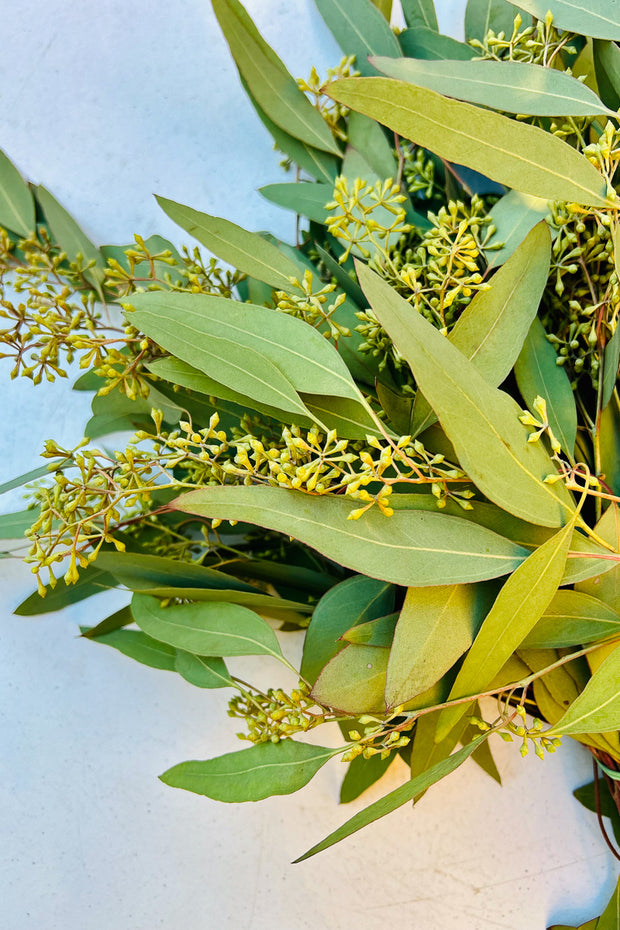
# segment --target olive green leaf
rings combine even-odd
[[[377,122],[359,113],[351,112],[348,118],[347,131],[350,145],[357,151],[363,153],[364,158],[375,174],[377,178],[383,180],[397,177],[398,167],[392,146],[388,140],[384,131]]]
[[[119,583],[134,591],[166,586],[174,588],[193,589],[231,589],[252,594],[258,593],[256,588],[213,569],[195,563],[185,562],[175,559],[141,553],[107,551],[98,553],[97,566],[106,571]]]
[[[233,684],[225,664],[221,658],[208,656],[195,655],[179,648],[176,653],[175,669],[185,680],[197,687],[209,689],[232,686]]]
[[[133,617],[129,605],[126,606],[117,611],[105,618],[93,627],[82,630],[81,636],[88,639],[95,639],[98,637],[122,628],[133,623]]]
[[[620,107],[620,49],[616,43],[609,41],[594,39],[593,44],[593,56],[598,87],[601,98],[611,109],[616,110]]]
[[[400,44],[404,55],[415,59],[432,60],[457,59],[464,60],[471,59],[476,53],[472,47],[446,35],[440,34],[434,29],[420,26],[404,30],[399,37]]]
[[[373,74],[375,69],[368,64],[368,56],[376,55],[399,56],[400,47],[397,39],[385,18],[370,0],[314,0],[323,19],[346,56],[355,55],[355,68],[362,74]]]
[[[513,30],[513,21],[518,11],[512,3],[505,0],[468,0],[465,12],[465,33],[467,40],[476,39],[481,41],[485,38],[488,31],[492,30],[497,34],[502,31],[510,38]]]
[[[434,4],[433,0],[401,0],[401,4],[406,23],[408,27],[414,27],[423,26],[438,32],[438,23]]]
[[[13,540],[23,538],[26,531],[37,521],[39,514],[38,508],[36,509],[28,509],[18,512],[0,516],[0,539],[6,539]]]
[[[620,648],[616,647],[597,669],[583,691],[573,702],[563,717],[548,731],[550,735],[568,735],[590,733],[601,733],[617,730],[620,726]]]
[[[0,225],[13,232],[25,238],[35,230],[35,206],[30,188],[17,169],[4,152],[0,149]]]
[[[339,155],[339,150],[326,123],[301,91],[278,57],[263,39],[245,10],[238,0],[212,0],[213,8],[239,71],[257,102],[270,119],[290,135],[316,148]]]
[[[180,788],[224,802],[258,801],[271,796],[292,793],[305,786],[322,766],[339,751],[324,747],[306,744],[287,739],[275,744],[270,742],[258,744],[252,747],[204,761],[190,761],[178,764],[159,777],[166,784],[172,787]]]
[[[91,282],[101,296],[101,286],[105,273],[105,261],[100,251],[85,234],[73,218],[44,187],[39,186],[36,190],[36,197],[44,213],[54,240],[65,253],[70,261],[74,262],[81,258],[83,264],[92,263],[91,267],[84,272],[84,277]]]
[[[577,432],[577,413],[574,395],[568,376],[563,367],[557,366],[557,354],[551,343],[547,340],[545,330],[539,318],[534,318],[514,368],[515,375],[520,392],[528,407],[533,413],[533,405],[539,395],[546,401],[549,425],[565,452],[572,458]]]
[[[315,682],[321,670],[345,645],[339,638],[348,630],[391,611],[394,606],[394,589],[392,585],[363,575],[358,575],[337,584],[324,594],[316,606],[305,636],[300,673],[311,684]]]
[[[435,586],[431,588],[409,588],[399,617],[389,658],[385,691],[385,702],[388,707],[397,706],[426,691],[440,679],[470,646],[491,604],[488,591],[482,585],[457,585]]]
[[[471,105],[446,98],[433,91],[388,78],[342,78],[328,85],[326,91],[333,99],[379,121],[404,137],[412,140],[443,158],[477,170],[495,181],[536,196],[569,201],[592,206],[609,206],[610,201],[605,198],[606,189],[602,176],[587,159],[558,138],[541,129]]]
[[[620,635],[620,615],[602,600],[581,592],[569,590],[559,590],[543,615],[523,641],[522,648],[560,648],[577,645],[581,645],[614,636]]]
[[[385,773],[394,760],[395,755],[391,754],[384,760],[379,752],[368,759],[358,756],[349,763],[341,787],[339,800],[341,804],[350,802],[356,799],[379,780]]]
[[[508,512],[534,523],[547,526],[561,526],[573,510],[572,499],[562,483],[547,484],[544,479],[555,472],[555,467],[541,443],[528,443],[528,433],[519,420],[522,411],[510,396],[490,386],[472,363],[385,281],[365,266],[357,264],[358,278],[379,321],[389,334],[410,366],[419,387],[433,408],[455,449],[462,468],[486,496]]]
[[[298,277],[300,273],[299,266],[282,254],[278,248],[256,233],[252,233],[225,219],[200,212],[192,208],[160,196],[156,196],[157,203],[171,219],[211,251],[216,256],[241,271],[280,290],[290,290],[290,277]]]
[[[294,183],[276,183],[259,188],[259,192],[269,201],[318,223],[325,224],[326,218],[330,215],[325,208],[326,204],[333,200],[333,186],[322,183],[292,182]],[[290,283],[286,285],[286,289],[290,291]]]
[[[155,639],[140,631],[120,629],[96,636],[92,635],[92,629],[80,628],[83,635],[91,634],[88,638],[113,648],[140,663],[156,669],[174,671],[175,669],[176,650],[170,646]]]
[[[620,398],[617,392],[613,392],[608,404],[601,412],[599,424],[600,470],[608,487],[614,495],[620,495]]]
[[[384,696],[389,649],[370,646],[346,644],[344,649],[328,662],[317,678],[312,690],[312,696],[317,702],[345,714],[354,715],[385,712],[385,700]]]
[[[245,655],[270,655],[280,659],[282,655],[276,636],[268,623],[252,611],[239,605],[223,603],[202,603],[175,605],[162,607],[158,599],[144,594],[133,594],[131,608],[135,622],[144,632],[162,642],[196,655],[223,657]]]
[[[341,638],[347,642],[355,644],[389,648],[392,644],[397,623],[400,613],[393,613],[353,626],[344,633]]]
[[[595,574],[588,579],[581,579],[576,586],[576,590],[600,599],[620,615],[620,562],[607,561],[612,570]],[[617,504],[612,502],[596,525],[595,530],[598,536],[613,546],[616,552],[620,552],[620,515]]]
[[[504,265],[492,278],[490,290],[478,291],[460,316],[448,338],[473,364],[490,385],[497,386],[507,377],[515,362],[537,312],[548,278],[551,252],[549,231],[547,225],[540,222],[527,236]],[[411,430],[416,436],[436,420],[435,414],[421,392],[417,392],[413,408]]]
[[[407,82],[459,100],[511,113],[526,113],[533,116],[568,116],[613,115],[596,94],[581,82],[567,73],[522,62],[475,60],[420,61],[410,58],[372,57],[371,62],[377,70],[388,77]]]
[[[464,660],[450,693],[450,700],[460,698],[484,690],[519,646],[548,607],[561,581],[574,526],[570,523],[533,553],[506,581]],[[462,704],[447,708],[442,712],[437,728],[436,740],[440,742],[468,711],[468,704]]]
[[[500,576],[514,570],[527,553],[523,548],[473,523],[437,512],[401,511],[388,518],[373,508],[355,521],[348,520],[352,502],[336,496],[312,496],[302,492],[262,486],[242,486],[206,487],[183,495],[169,505],[173,509],[210,518],[237,520],[252,523],[292,536],[345,567],[373,577],[403,585],[431,585],[475,581]]]
[[[616,329],[611,338],[605,347],[603,380],[602,407],[606,407],[612,396],[616,383],[620,358],[620,326],[616,325]]]
[[[338,829],[313,847],[294,862],[300,862],[322,851],[393,811],[409,801],[458,768],[480,746],[487,736],[483,735],[406,783],[355,815]]]
[[[490,212],[491,223],[497,231],[490,237],[485,254],[490,270],[501,265],[510,257],[532,229],[550,214],[548,200],[511,190],[495,204]],[[556,230],[552,230],[552,237]]]
[[[554,25],[565,30],[596,38],[607,39],[620,39],[620,6],[617,0],[590,0],[586,3],[582,0],[518,0],[520,7],[540,20],[544,20],[548,11],[552,14]]]

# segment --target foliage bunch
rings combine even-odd
[[[620,273],[619,19],[603,0],[591,0],[587,10],[554,0],[527,0],[520,12],[507,0],[468,0],[465,45],[440,35],[430,0],[404,3],[407,29],[395,32],[372,0],[350,0],[357,29],[336,3],[316,2],[346,56],[324,84],[316,73],[297,83],[255,30],[238,0],[213,0],[214,9],[253,104],[298,179],[262,189],[266,197],[308,220],[295,248],[161,197],[163,210],[201,244],[181,251],[159,237],[97,249],[46,189],[28,186],[5,155],[0,158],[0,270],[3,355],[12,359],[12,375],[53,381],[75,357],[84,371],[75,388],[93,391],[93,415],[77,450],[46,443],[44,467],[17,480],[32,482],[29,510],[4,518],[4,537],[24,531],[40,591],[17,609],[22,613],[42,612],[120,584],[132,595],[127,607],[83,633],[203,688],[231,687],[230,715],[246,724],[239,736],[254,745],[215,759],[179,764],[162,776],[166,783],[225,801],[254,800],[299,789],[334,755],[348,763],[342,798],[358,797],[399,756],[411,767],[411,779],[308,851],[311,856],[424,791],[470,756],[497,776],[488,741],[493,733],[543,757],[567,734],[587,746],[617,800],[620,765],[619,443]],[[234,676],[223,660],[241,655],[265,655],[296,674],[296,687],[260,689]],[[300,669],[286,660],[272,624],[306,633]],[[339,723],[344,742],[335,750],[300,737],[329,721]],[[104,453],[93,442],[119,429],[133,434],[122,450]],[[497,698],[495,715],[479,700]]]

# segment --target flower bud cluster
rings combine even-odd
[[[282,740],[307,731],[325,722],[329,714],[320,709],[310,696],[310,687],[305,681],[300,681],[298,687],[289,694],[280,689],[269,689],[266,694],[254,689],[250,691],[243,687],[239,687],[240,693],[230,700],[228,716],[244,719],[248,728],[248,733],[237,733],[238,738],[256,743],[272,742],[277,743]]]
[[[403,706],[395,708],[389,716],[383,719],[370,715],[363,715],[358,718],[358,723],[364,727],[363,732],[353,729],[348,732],[348,737],[352,744],[350,748],[343,754],[342,760],[346,762],[352,761],[359,756],[368,759],[375,755],[380,755],[382,760],[387,759],[393,751],[406,747],[411,742],[411,738],[403,733],[403,726],[398,725],[398,718],[403,714]],[[413,725],[413,720],[405,721],[404,725],[407,729],[411,729]]]
[[[338,309],[342,306],[346,299],[345,293],[336,296],[332,303],[329,298],[337,288],[337,284],[329,283],[313,293],[313,273],[307,268],[301,281],[295,278],[291,278],[291,287],[302,294],[278,291],[275,294],[277,310],[291,315],[320,330],[328,338],[332,338],[336,347],[340,336],[350,336],[352,332],[348,328],[339,324],[335,316]]]

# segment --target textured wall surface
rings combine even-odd
[[[3,925],[12,930],[229,930],[376,929],[391,925],[422,930],[543,930],[551,921],[579,923],[594,914],[611,891],[615,872],[592,818],[571,799],[570,790],[591,777],[588,755],[572,742],[542,763],[502,743],[495,747],[505,786],[501,789],[471,763],[431,792],[414,812],[409,806],[306,864],[291,866],[289,862],[354,812],[336,805],[342,769],[332,762],[300,795],[241,806],[223,805],[163,786],[155,776],[174,763],[238,749],[222,692],[202,693],[174,675],[139,666],[113,651],[76,638],[77,624],[94,622],[128,599],[121,591],[101,595],[70,611],[33,619],[13,617],[12,610],[33,588],[28,570],[16,561],[1,561],[0,784],[3,836],[0,873]],[[182,235],[155,206],[154,191],[256,229],[267,228],[285,238],[294,234],[290,215],[263,201],[255,188],[282,178],[276,153],[240,87],[235,70],[206,0],[62,3],[0,0],[3,38],[0,62],[0,144],[29,178],[50,188],[98,243],[128,241],[133,233],[161,233],[180,243]],[[35,389],[25,380],[8,383],[9,363],[0,363],[2,413],[0,482],[33,467],[45,437],[75,443],[88,415],[88,398],[63,382]],[[246,6],[295,75],[336,63],[341,56],[309,0],[250,0]],[[437,0],[443,29],[458,35],[463,3]],[[354,808],[360,808],[407,777],[404,765]],[[19,491],[2,500],[3,511],[20,508]],[[255,660],[239,663],[244,677],[254,674]],[[293,656],[300,644],[288,638],[284,648]],[[260,666],[259,680],[269,682],[269,669]]]

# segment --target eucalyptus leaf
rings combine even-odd
[[[389,649],[369,646],[346,644],[344,649],[328,662],[319,675],[311,692],[313,699],[322,705],[330,707],[343,714],[352,715],[371,713],[385,713],[386,707],[384,694],[385,690],[387,666],[390,653]]]
[[[84,638],[93,639],[118,630],[133,623],[133,618],[130,607],[127,605],[105,618],[93,627],[83,629],[81,634]]]
[[[303,861],[331,846],[400,807],[458,768],[480,745],[486,738],[485,734],[430,768],[355,815],[338,829],[298,858],[295,862]]]
[[[67,459],[63,462],[57,463],[51,463],[38,467],[5,482],[0,485],[0,494],[2,494],[19,487],[42,478],[49,478],[56,471],[60,471],[67,462]]]
[[[456,60],[419,61],[411,58],[376,57],[370,59],[375,68],[386,76],[437,92],[448,97],[510,113],[526,113],[533,116],[568,116],[613,115],[596,94],[581,82],[564,72],[518,61]]]
[[[269,201],[303,216],[307,217],[313,221],[324,225],[330,213],[325,209],[325,205],[333,200],[333,187],[323,183],[290,182],[272,184],[259,189],[260,193]],[[287,287],[290,291],[290,283]]]
[[[562,578],[573,529],[572,524],[568,524],[534,552],[506,581],[465,658],[450,693],[450,701],[484,691],[525,638],[549,606]],[[467,712],[469,706],[465,703],[447,708],[442,712],[437,729],[436,739],[440,742]]]
[[[535,197],[512,189],[500,199],[492,208],[490,212],[491,223],[497,231],[490,237],[485,253],[489,269],[495,268],[501,265],[510,257],[533,228],[550,213],[547,199]]]
[[[593,596],[605,602],[612,609],[620,615],[620,562],[607,561],[611,569],[603,573],[596,573],[588,579],[581,580],[576,586],[577,591]],[[611,545],[616,553],[620,553],[620,515],[617,504],[612,502],[596,525],[595,530],[598,536]]]
[[[523,648],[560,648],[585,644],[609,637],[620,635],[620,615],[602,600],[581,592],[568,590],[559,590],[540,619],[522,642]]]
[[[347,520],[352,505],[348,500],[333,496],[313,497],[301,492],[268,487],[226,487],[206,487],[186,494],[172,503],[172,509],[216,519],[234,519],[255,524],[293,536],[338,563],[354,570],[383,580],[405,585],[430,585],[475,581],[500,576],[514,570],[527,553],[519,546],[473,523],[437,512],[398,512],[388,519],[374,508],[354,521]]]
[[[38,509],[28,509],[18,512],[4,515],[0,515],[0,539],[8,539],[10,540],[23,539],[26,532],[37,520],[39,516],[39,510]]]
[[[397,39],[385,18],[370,0],[315,0],[317,8],[345,55],[355,55],[355,68],[362,74],[373,74],[375,69],[368,62],[368,55],[378,55],[399,56],[400,47]]]
[[[607,406],[615,389],[620,359],[620,325],[617,324],[614,333],[605,346],[604,353],[602,404],[603,409]],[[620,281],[620,226],[616,226],[613,236],[614,242],[614,260],[616,272]]]
[[[562,29],[595,38],[608,39],[620,39],[620,0],[588,0],[587,4],[580,0],[519,0],[520,7],[540,20],[544,20],[548,11],[552,14],[554,25]]]
[[[134,591],[165,585],[172,588],[226,590],[231,589],[252,594],[260,593],[255,587],[210,568],[192,562],[182,562],[177,559],[158,556],[142,553],[106,551],[98,553],[97,566],[105,570],[121,584]]]
[[[620,648],[616,647],[597,669],[583,691],[571,705],[563,717],[548,731],[549,735],[568,735],[590,733],[601,733],[620,729]]]
[[[473,168],[498,182],[535,196],[571,201],[584,205],[604,207],[610,205],[601,175],[587,159],[558,138],[537,127],[513,120],[508,117],[443,97],[436,92],[391,79],[380,78],[344,78],[327,85],[326,92],[335,100],[377,120],[404,137],[413,140],[442,158]]]
[[[341,638],[347,642],[355,644],[391,648],[398,619],[401,614],[393,613],[382,617],[362,623],[352,627],[342,634]]]
[[[609,41],[594,39],[593,44],[593,55],[597,81],[601,98],[611,109],[616,110],[620,107],[620,49],[616,43]]]
[[[470,60],[476,53],[472,47],[446,35],[439,34],[435,28],[420,26],[404,30],[399,37],[400,44],[404,55],[416,59],[421,59],[426,61],[451,59],[458,60]]]
[[[310,745],[287,739],[276,744],[269,742],[258,744],[246,749],[203,761],[191,761],[178,764],[161,775],[160,779],[169,786],[184,789],[224,802],[258,801],[270,796],[288,794],[296,791],[305,786],[322,766],[335,754],[334,750],[325,747]]]
[[[282,655],[276,636],[270,626],[254,612],[242,606],[224,603],[208,603],[161,606],[157,598],[142,594],[133,594],[131,608],[135,622],[146,633],[159,641],[194,654],[220,657],[246,655],[270,655],[280,659]]]
[[[338,155],[339,150],[326,123],[299,88],[278,57],[262,38],[246,11],[238,0],[211,0],[214,12],[227,41],[239,71],[257,102],[270,119],[290,135],[316,148]]]
[[[175,669],[185,680],[197,687],[209,689],[233,686],[233,682],[222,659],[218,657],[195,655],[181,649],[176,649]]]
[[[0,225],[13,232],[25,238],[34,231],[36,226],[34,201],[29,186],[6,154],[0,149]]]
[[[562,482],[549,484],[544,479],[555,472],[555,467],[541,443],[527,442],[528,433],[519,421],[520,409],[510,396],[491,387],[471,362],[430,323],[418,313],[385,281],[365,266],[358,264],[358,276],[375,314],[409,364],[422,392],[432,406],[455,449],[462,468],[486,496],[508,512],[536,524],[559,527],[573,511],[574,505]]]
[[[382,127],[375,121],[359,113],[351,112],[348,119],[348,138],[351,146],[359,152],[363,153],[365,159],[379,179],[396,178],[398,167],[392,146],[388,140]]]
[[[599,424],[600,470],[608,487],[615,496],[620,495],[620,398],[617,392],[613,392],[609,402],[600,415]]]
[[[81,628],[82,635],[92,634],[88,638],[111,647],[140,663],[156,669],[175,671],[176,650],[140,631],[121,629],[94,636],[91,629]]]
[[[105,261],[100,251],[85,234],[73,218],[44,187],[39,186],[36,190],[37,199],[44,213],[52,234],[53,239],[66,254],[69,261],[75,262],[81,259],[83,268],[87,263],[92,265],[84,271],[84,277],[91,282],[98,292],[102,294],[101,287],[105,272]]]
[[[406,23],[408,27],[414,27],[423,26],[438,32],[438,26],[436,13],[433,0],[401,0],[401,4]]]

